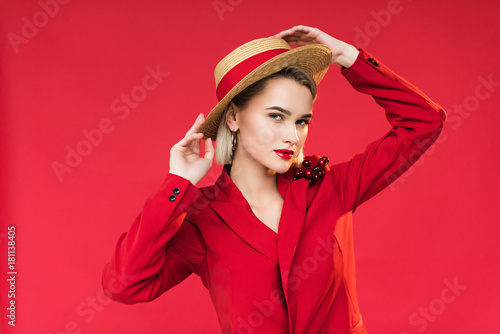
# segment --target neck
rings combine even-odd
[[[253,159],[246,155],[236,153],[233,159],[230,176],[233,182],[238,188],[245,198],[250,203],[255,203],[262,202],[276,194],[278,191],[276,180],[276,172],[273,171],[265,167]]]

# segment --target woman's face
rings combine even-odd
[[[278,77],[269,80],[263,92],[253,98],[244,110],[236,110],[234,117],[234,122],[230,128],[234,131],[235,124],[238,130],[237,141],[237,147],[234,159],[239,162],[249,164],[255,163],[263,166],[278,173],[284,173],[290,168],[295,159],[299,154],[306,140],[308,131],[308,125],[312,117],[313,97],[308,88],[289,78]]]

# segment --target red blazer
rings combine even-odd
[[[285,200],[277,234],[259,221],[238,189],[233,183],[226,167],[213,186],[198,189],[187,180],[175,175],[169,174],[158,192],[151,196],[128,232],[119,238],[115,253],[103,272],[103,287],[108,296],[123,303],[135,303],[153,300],[193,273],[199,275],[204,285],[209,291],[223,333],[351,333],[360,334],[366,331],[358,306],[356,288],[352,228],[352,213],[356,207],[386,187],[414,163],[437,138],[442,128],[446,115],[443,109],[412,85],[394,73],[368,53],[363,50],[351,68],[343,69],[342,73],[356,90],[373,96],[378,104],[385,109],[387,118],[392,127],[388,133],[347,162],[333,165],[319,181],[311,182],[305,179],[293,180],[291,172],[277,175],[278,190]]]

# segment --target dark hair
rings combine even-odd
[[[232,101],[237,107],[243,110],[247,106],[251,99],[261,93],[266,87],[267,83],[270,79],[280,77],[293,79],[298,83],[308,88],[312,95],[313,99],[315,99],[317,92],[317,86],[314,80],[307,72],[300,68],[295,66],[290,66],[284,68],[278,72],[277,72],[258,81],[246,88],[233,98]]]

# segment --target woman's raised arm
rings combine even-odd
[[[297,26],[284,31],[274,36],[286,39],[289,44],[298,46],[315,43],[325,44],[331,48],[333,53],[332,64],[342,65],[342,74],[356,90],[362,93],[371,95],[379,105],[385,109],[387,119],[392,127],[383,137],[367,146],[364,152],[353,157],[350,161],[332,166],[330,175],[334,186],[348,209],[353,210],[359,205],[367,200],[396,180],[432,145],[439,135],[446,119],[446,113],[443,108],[433,101],[420,90],[403,78],[395,73],[369,53],[362,49],[358,50],[353,46],[332,37],[318,29],[302,26]]]
[[[355,61],[359,53],[359,52],[354,46],[334,38],[333,37],[318,29],[301,25],[298,25],[274,35],[274,37],[283,38],[290,46],[301,46],[311,44],[323,44],[329,47],[332,51],[332,64],[346,67],[350,67]]]
[[[200,142],[202,134],[196,132],[205,119],[200,114],[194,124],[182,140],[172,147],[170,159],[170,172],[158,191],[148,198],[141,213],[136,219],[128,231],[119,238],[112,259],[104,268],[102,282],[105,293],[113,299],[125,303],[133,303],[149,301],[154,299],[189,276],[193,272],[199,274],[205,259],[206,249],[203,239],[197,227],[186,219],[189,209],[202,194],[194,185],[206,174],[212,163],[214,150],[210,139],[205,143],[205,156],[200,158]]]

